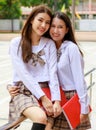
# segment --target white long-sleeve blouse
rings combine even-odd
[[[64,41],[58,51],[59,52],[61,53],[59,58],[58,61],[58,75],[60,84],[62,87],[64,91],[75,90],[76,90],[79,96],[80,101],[81,105],[81,113],[85,114],[89,112],[89,106],[88,108],[89,103],[89,99],[87,93],[87,88],[86,83],[84,79],[84,71],[83,73],[84,67],[84,62],[79,50],[76,44],[75,44],[70,41]]]
[[[54,42],[50,39],[43,37],[42,37],[38,46],[33,46],[32,48],[32,52],[36,54],[43,50],[45,54],[41,56],[40,57],[44,60],[45,64],[43,65],[42,65],[38,62],[36,62],[36,66],[32,65],[33,61],[32,58],[28,63],[24,63],[22,57],[22,55],[21,46],[18,53],[18,48],[21,38],[22,37],[18,37],[13,39],[12,39],[9,50],[9,53],[11,57],[13,68],[13,83],[20,81],[22,81],[24,84],[32,93],[34,95],[39,99],[40,97],[44,95],[44,93],[40,87],[38,83],[39,82],[43,82],[48,81],[51,92],[51,97],[52,101],[57,100],[61,100],[60,97],[59,84],[57,76],[57,53],[56,48]]]

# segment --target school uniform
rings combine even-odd
[[[40,41],[38,46],[32,46],[32,58],[27,62],[29,63],[24,63],[22,57],[22,52],[21,47],[18,49],[20,43],[21,37],[16,37],[18,38],[14,38],[11,42],[9,50],[9,53],[11,57],[13,68],[13,85],[21,86],[20,87],[20,94],[11,99],[10,104],[9,121],[18,119],[22,114],[22,113],[27,107],[34,106],[40,106],[38,102],[41,96],[45,95],[41,88],[43,86],[49,86],[51,93],[51,100],[53,101],[57,100],[61,100],[59,86],[59,84],[57,76],[57,53],[56,48],[54,42],[50,39],[43,37],[41,37]]]
[[[81,106],[81,113],[83,114],[87,114],[89,111],[89,99],[87,93],[87,88],[86,83],[84,79],[84,71],[83,73],[84,67],[84,62],[79,50],[76,44],[75,44],[70,41],[64,41],[58,51],[58,76],[60,84],[60,85],[64,91],[65,94],[67,99],[69,99],[76,93],[78,93],[79,99]],[[70,128],[65,118],[63,112],[60,116],[55,119],[53,130],[69,130]],[[86,129],[91,127],[89,119],[87,119],[89,120],[85,123],[79,126],[75,129],[81,130]]]

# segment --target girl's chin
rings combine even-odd
[[[56,38],[51,38],[55,41],[58,41],[58,39]]]
[[[37,34],[40,36],[44,35],[44,31],[43,33],[41,32]]]

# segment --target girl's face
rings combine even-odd
[[[39,15],[38,13],[32,21],[31,20],[32,26],[32,35],[33,33],[38,35],[41,36],[47,31],[48,31],[48,30],[50,26],[51,19],[49,15],[46,13],[39,13]]]
[[[56,43],[61,44],[63,40],[65,35],[68,31],[68,27],[67,29],[65,22],[62,20],[56,17],[54,19],[53,17],[52,23],[50,29],[50,34],[52,38]]]

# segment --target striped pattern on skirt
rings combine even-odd
[[[17,82],[19,83],[15,85],[18,86],[20,86],[20,93],[16,96],[10,99],[12,100],[9,102],[9,123],[13,122],[14,121],[18,121],[21,116],[23,116],[23,114],[22,114],[25,109],[29,107],[35,106],[40,107],[40,106],[37,99],[36,99],[34,95],[32,95],[32,93],[26,88],[22,82]],[[41,87],[43,86],[42,84]]]

